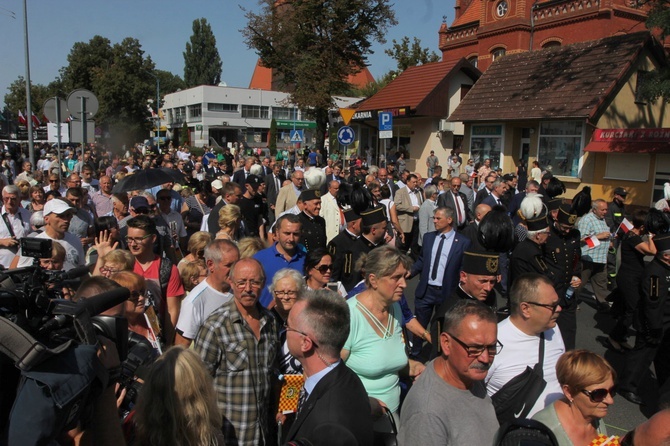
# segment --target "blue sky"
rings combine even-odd
[[[247,48],[239,31],[247,23],[239,6],[255,10],[258,6],[257,0],[190,0],[185,2],[148,0],[62,0],[28,0],[28,18],[31,78],[34,83],[47,84],[57,76],[58,70],[67,63],[67,56],[75,42],[87,42],[96,34],[107,37],[113,44],[128,36],[139,40],[146,55],[150,55],[158,68],[170,71],[183,77],[183,52],[187,41],[192,33],[192,21],[204,16],[212,26],[223,63],[222,79],[230,86],[247,88],[257,59],[256,53]],[[403,36],[418,37],[424,47],[428,47],[438,53],[438,31],[444,14],[448,16],[448,23],[453,20],[453,2],[434,0],[396,0],[394,7],[399,24],[389,30],[386,44],[373,46],[375,53],[369,57],[371,74],[377,78],[396,66],[383,50],[390,47],[393,39],[400,40]],[[9,84],[25,73],[23,29],[23,0],[0,0],[0,105],[3,101]],[[9,11],[15,13],[15,19],[8,16]]]

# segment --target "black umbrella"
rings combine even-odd
[[[162,168],[154,168],[137,170],[133,173],[126,176],[117,183],[113,188],[112,193],[118,193],[147,189],[170,182],[183,184],[187,181],[185,176],[175,169]]]

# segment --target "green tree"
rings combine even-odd
[[[187,122],[184,122],[182,126],[181,132],[180,143],[183,147],[184,146],[190,145],[189,130],[189,128]]]
[[[222,68],[222,62],[216,47],[216,40],[210,25],[204,17],[193,21],[192,29],[193,33],[186,45],[186,49],[183,54],[184,58],[184,80],[188,88],[200,85],[217,85],[220,83]]]
[[[391,48],[383,51],[397,62],[397,70],[391,70],[376,80],[361,88],[351,90],[351,95],[356,96],[371,97],[387,85],[400,74],[409,67],[440,61],[440,56],[428,48],[422,48],[420,39],[413,37],[413,42],[410,46],[410,37],[404,36],[399,43],[394,39]]]
[[[351,90],[346,78],[365,66],[374,41],[384,43],[388,27],[397,23],[389,0],[298,0],[290,2],[277,2],[273,0],[262,0],[259,13],[245,10],[248,25],[242,30],[246,44],[257,52],[264,66],[273,69],[274,78],[283,90],[290,92],[292,102],[302,109],[307,110],[309,117],[317,121],[317,147],[323,149],[328,119],[328,110],[334,106],[332,97]]]
[[[102,36],[96,35],[88,42],[76,42],[73,46],[67,58],[68,64],[60,70],[60,75],[66,94],[75,89],[82,88],[93,91],[93,85],[96,76],[95,71],[105,67],[109,67],[113,62],[114,55],[110,40]]]
[[[670,68],[666,66],[652,71],[646,74],[643,82],[640,87],[640,92],[642,96],[649,100],[653,101],[661,97],[666,102],[670,102]],[[670,0],[658,0],[650,1],[642,0],[638,2],[640,5],[649,3],[650,7],[646,24],[647,28],[660,33],[659,37],[661,42],[665,41],[666,36],[670,35]]]
[[[172,73],[168,71],[156,69],[154,74],[157,75],[160,81],[160,90],[161,96],[176,92],[176,91],[185,89],[187,88],[186,84],[183,79],[179,76]]]
[[[275,119],[273,117],[270,124],[270,128],[268,138],[268,147],[271,151],[272,154],[277,148],[277,124]]]
[[[24,77],[20,76],[8,86],[8,92],[4,97],[4,103],[11,113],[11,119],[17,119],[19,110],[26,113],[26,83]],[[49,97],[53,97],[56,93],[53,83],[48,86],[40,84],[35,84],[31,83],[31,108],[35,115],[41,118],[44,103]]]

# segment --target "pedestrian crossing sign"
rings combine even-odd
[[[294,129],[290,131],[290,141],[293,143],[302,143],[304,138],[303,135],[303,130],[301,129]]]

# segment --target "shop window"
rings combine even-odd
[[[583,144],[584,121],[555,121],[553,122],[544,122],[540,125],[539,148],[539,157],[540,167],[551,171],[555,175],[577,177],[579,169],[579,161]]]
[[[607,179],[646,182],[649,178],[650,156],[645,153],[632,153],[628,154],[614,153],[608,153],[604,178]]]
[[[470,158],[474,159],[475,164],[479,163],[483,163],[485,159],[491,159],[491,166],[495,168],[499,167],[501,163],[502,146],[503,138],[503,126],[498,124],[490,125],[473,125],[471,129],[470,154]]]
[[[647,101],[641,93],[642,87],[648,77],[648,71],[639,70],[637,72],[637,76],[635,92],[635,103],[643,105],[647,105]]]

